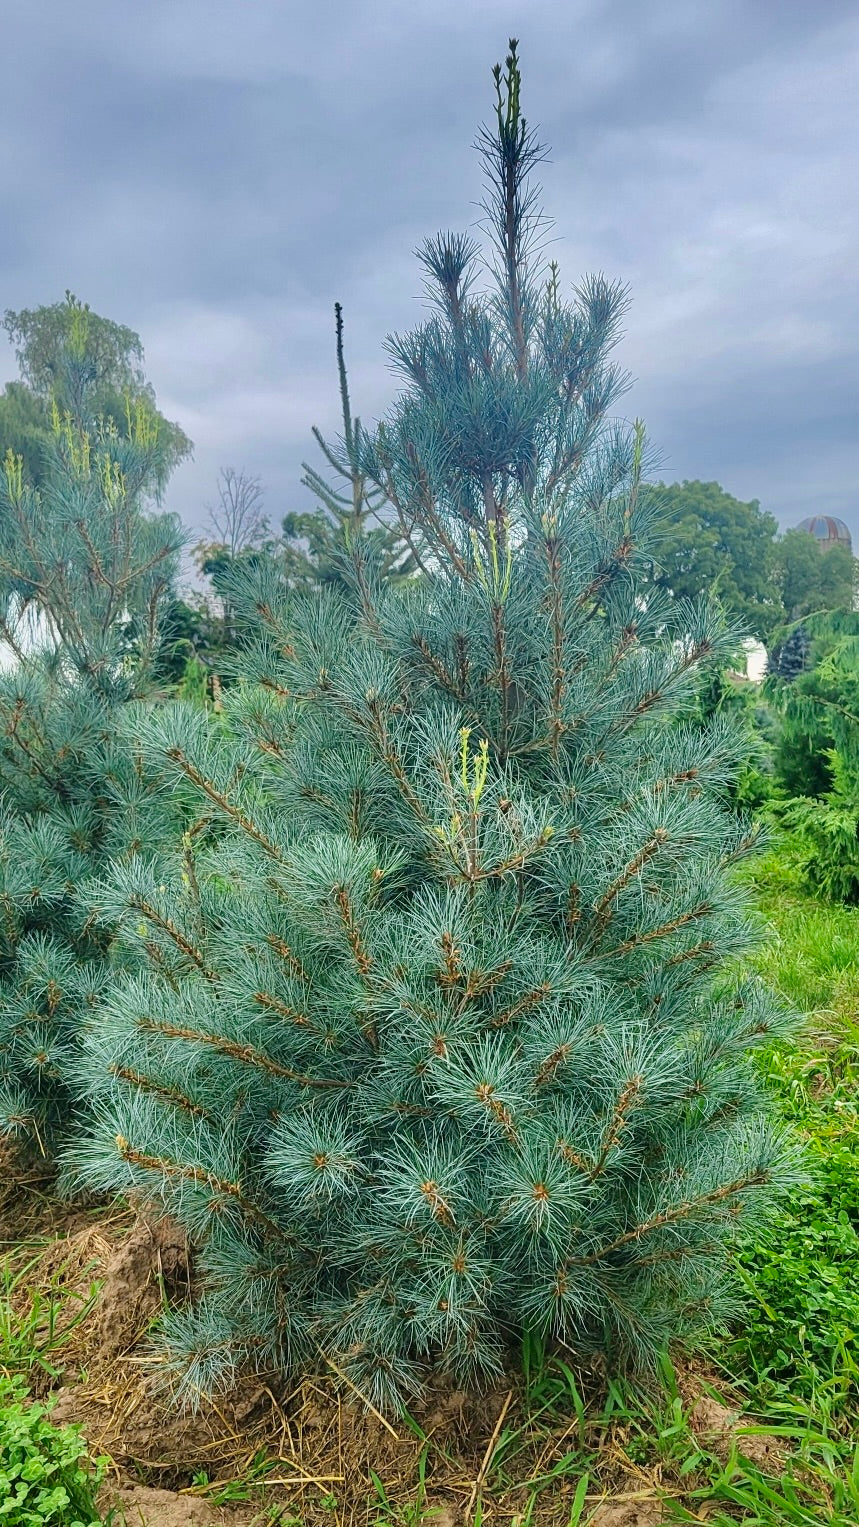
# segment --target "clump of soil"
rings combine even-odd
[[[62,1269],[68,1282],[99,1283],[98,1301],[69,1346],[63,1384],[57,1393],[54,1415],[58,1422],[82,1424],[92,1452],[108,1454],[121,1468],[143,1468],[159,1482],[172,1483],[204,1468],[210,1474],[233,1457],[241,1438],[252,1436],[263,1416],[267,1422],[272,1405],[264,1387],[257,1379],[244,1382],[231,1397],[228,1408],[209,1405],[192,1414],[171,1403],[151,1339],[152,1327],[167,1303],[182,1302],[193,1290],[186,1235],[171,1219],[140,1216],[103,1230],[90,1224],[53,1243],[44,1261]]]
[[[216,1508],[190,1496],[147,1486],[134,1484],[105,1490],[101,1504],[102,1509],[116,1508],[120,1520],[124,1520],[125,1527],[238,1527],[251,1520],[247,1512]]]
[[[704,1392],[695,1402],[690,1417],[692,1431],[720,1457],[726,1458],[734,1445],[747,1460],[766,1473],[780,1473],[784,1458],[784,1451],[777,1438],[767,1434],[757,1433],[743,1422],[740,1412],[725,1405],[711,1395]]]
[[[645,1499],[640,1501],[609,1502],[597,1507],[595,1512],[589,1519],[589,1527],[657,1527],[665,1520],[661,1501],[650,1499]]]
[[[133,1345],[140,1328],[156,1314],[161,1301],[161,1288],[168,1299],[190,1294],[189,1250],[184,1232],[169,1219],[153,1221],[142,1218],[118,1244],[106,1264],[97,1314],[89,1338],[103,1361],[117,1356]]]

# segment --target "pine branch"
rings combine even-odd
[[[148,1093],[196,1118],[212,1121],[213,1116],[209,1109],[191,1099],[177,1088],[163,1084],[135,1069],[113,1063],[107,1068],[110,1074],[135,1088]]]
[[[644,1078],[640,1075],[634,1075],[626,1084],[618,1099],[602,1148],[591,1173],[591,1180],[597,1178],[604,1171],[610,1157],[616,1148],[627,1125],[630,1112],[635,1108],[639,1100]]]
[[[263,848],[267,854],[278,861],[282,860],[281,852],[251,820],[248,816],[194,766],[179,746],[173,746],[167,750],[167,757],[176,763],[189,780],[194,784],[215,804]]]
[[[145,898],[134,893],[129,899],[129,906],[163,931],[183,954],[192,961],[209,982],[216,985],[219,979],[218,974],[207,967],[204,957],[201,951],[192,944],[173,921],[167,915],[162,913]]]
[[[202,1166],[185,1164],[167,1156],[151,1155],[138,1150],[122,1136],[118,1134],[115,1143],[121,1159],[136,1168],[159,1175],[168,1180],[186,1181],[209,1189],[215,1197],[226,1198],[236,1204],[242,1214],[267,1235],[281,1241],[292,1243],[293,1238],[244,1195],[240,1184],[219,1177]]]
[[[685,1200],[653,1216],[650,1220],[628,1230],[597,1251],[586,1256],[569,1258],[570,1265],[584,1266],[598,1263],[626,1245],[639,1240],[657,1230],[690,1218],[701,1209],[722,1203],[753,1187],[762,1187],[770,1180],[767,1172],[759,1170],[689,1200]]]
[[[711,915],[715,910],[710,902],[701,902],[697,906],[686,911],[655,929],[635,934],[620,944],[606,951],[600,951],[600,958],[609,958],[619,954],[624,954],[663,937],[669,936],[691,922],[705,916]]]
[[[668,838],[668,833],[665,828],[657,827],[651,836],[594,906],[594,921],[592,933],[592,939],[595,943],[602,935],[611,917],[613,903],[630,882],[640,875],[642,869],[659,850]]]
[[[136,1025],[141,1032],[156,1034],[164,1038],[180,1040],[187,1043],[207,1046],[223,1056],[258,1070],[273,1078],[283,1078],[303,1087],[323,1089],[348,1090],[354,1084],[345,1081],[307,1076],[277,1061],[264,1052],[250,1044],[231,1040],[224,1036],[148,1018],[139,1018]]]
[[[553,989],[550,982],[542,982],[500,1013],[493,1016],[489,1024],[492,1029],[504,1028],[517,1018],[539,1006],[551,993]]]

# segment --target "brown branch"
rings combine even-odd
[[[426,1202],[432,1217],[439,1223],[447,1227],[452,1227],[455,1223],[453,1212],[441,1193],[437,1182],[433,1180],[427,1180],[421,1183],[420,1191]]]
[[[443,547],[452,566],[460,577],[467,583],[471,580],[470,572],[447,533],[437,513],[435,497],[413,443],[406,441],[405,452],[415,475],[416,487],[424,519]],[[398,502],[395,496],[392,500],[397,506]]]
[[[42,764],[31,746],[20,733],[20,722],[26,711],[26,703],[20,695],[16,700],[9,719],[9,726],[5,729],[7,737],[16,744],[37,773],[53,790],[57,790],[60,795],[65,798],[68,792],[61,778],[51,774]]]
[[[202,1105],[193,1101],[178,1089],[160,1083],[136,1070],[111,1063],[107,1070],[115,1077],[156,1096],[166,1102],[178,1107],[193,1116],[211,1120],[212,1116],[209,1110]]]
[[[560,1136],[556,1142],[556,1147],[559,1153],[566,1162],[581,1171],[590,1175],[594,1167],[593,1160],[574,1151],[567,1141]]]
[[[634,1108],[641,1092],[643,1079],[639,1074],[629,1080],[621,1093],[616,1105],[602,1148],[591,1175],[592,1179],[600,1175],[604,1170],[609,1157],[616,1147],[628,1121],[629,1114]]]
[[[475,998],[489,996],[503,980],[512,967],[512,960],[505,960],[492,971],[473,970],[468,973],[462,1000],[463,1006]]]
[[[137,1027],[145,1032],[158,1034],[164,1037],[209,1046],[218,1053],[238,1062],[260,1070],[269,1075],[290,1080],[301,1086],[323,1089],[350,1089],[353,1083],[332,1079],[318,1079],[307,1076],[279,1062],[251,1045],[230,1040],[223,1036],[192,1028],[185,1028],[144,1017],[138,1021]]]
[[[281,852],[255,825],[248,817],[208,780],[200,772],[191,762],[180,747],[174,746],[167,750],[167,755],[203,793],[227,814],[272,857],[278,860],[282,859]]]
[[[344,885],[334,887],[334,896],[350,948],[361,976],[366,979],[372,966],[372,961],[364,945],[348,892]]]
[[[666,828],[660,827],[655,829],[652,835],[610,886],[594,907],[594,941],[600,936],[611,916],[611,909],[613,901],[640,872],[645,865],[656,853],[669,836]]]
[[[510,873],[523,868],[532,854],[545,847],[549,840],[549,831],[545,830],[538,837],[527,844],[516,854],[498,864],[485,869],[479,868],[472,863],[463,868],[460,862],[451,851],[451,844],[445,845],[453,861],[459,878],[466,883],[475,883],[479,881],[503,877]]]
[[[618,954],[622,954],[671,934],[692,921],[712,913],[714,909],[710,902],[701,902],[695,908],[691,909],[648,933],[634,935],[629,939],[607,951],[600,951],[600,958],[608,958]]]
[[[288,1022],[297,1027],[308,1029],[317,1034],[320,1032],[306,1014],[292,1007],[272,994],[263,990],[259,990],[254,993],[254,1000],[263,1008],[276,1013]]]
[[[444,961],[444,972],[439,972],[436,977],[437,983],[443,987],[454,987],[460,984],[462,972],[461,952],[455,944],[453,937],[450,932],[444,931],[441,938],[441,945]]]
[[[412,644],[420,654],[426,665],[442,687],[446,689],[462,702],[466,698],[456,680],[439,657],[434,653],[425,639],[420,633],[412,633],[411,640]]]
[[[534,1078],[534,1085],[538,1087],[545,1084],[553,1079],[558,1069],[567,1059],[573,1048],[571,1042],[563,1042],[557,1046],[541,1064]]]
[[[152,1155],[138,1151],[121,1135],[116,1135],[115,1141],[119,1154],[124,1161],[143,1170],[158,1172],[167,1178],[176,1177],[207,1187],[214,1193],[232,1199],[246,1216],[278,1239],[291,1241],[291,1237],[254,1204],[244,1197],[240,1184],[221,1178],[204,1167],[184,1164],[167,1157]]]
[[[602,567],[578,597],[576,602],[577,608],[581,608],[598,595],[611,583],[619,568],[628,563],[635,545],[630,536],[624,536],[617,545],[608,564]]]
[[[676,954],[665,962],[665,969],[673,967],[706,954],[713,954],[715,947],[713,941],[705,939],[693,946]]]
[[[498,749],[501,759],[507,756],[511,682],[508,662],[507,643],[503,607],[495,602],[492,607],[492,625],[498,678],[501,700],[501,711]]]
[[[510,1109],[497,1097],[495,1088],[491,1083],[482,1082],[474,1090],[474,1094],[480,1103],[486,1107],[491,1115],[501,1127],[509,1141],[514,1144],[518,1142],[518,1136]]]
[[[553,990],[551,983],[543,982],[520,998],[511,1006],[492,1018],[489,1027],[496,1028],[505,1026],[516,1018],[538,1006]]]
[[[377,698],[370,702],[371,729],[379,755],[390,771],[402,795],[422,825],[431,826],[430,818],[412,787],[402,762],[390,741],[386,719]],[[363,722],[364,717],[360,714],[355,717],[359,722]]]
[[[697,1209],[722,1202],[749,1188],[763,1185],[770,1179],[766,1171],[758,1171],[745,1178],[741,1178],[692,1200],[687,1200],[655,1215],[652,1219],[625,1232],[597,1251],[585,1257],[570,1258],[571,1264],[580,1266],[593,1265],[624,1246],[639,1239],[653,1231],[689,1218]]]
[[[219,980],[217,974],[209,969],[200,950],[191,943],[172,920],[141,896],[133,895],[129,901],[129,905],[166,933],[184,955],[192,961],[206,978],[214,984]]]
[[[276,935],[272,933],[267,935],[267,943],[284,961],[293,974],[306,984],[310,983],[310,977],[300,961],[286,942]]]

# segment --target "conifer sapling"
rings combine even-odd
[[[435,307],[424,324],[389,345],[403,390],[379,428],[354,446],[421,567],[401,588],[384,579],[367,540],[354,543],[348,590],[291,591],[273,565],[234,592],[256,634],[222,721],[179,707],[150,719],[140,743],[160,768],[198,793],[200,818],[173,858],[139,858],[99,884],[92,914],[122,929],[139,971],[109,993],[82,1060],[95,1124],[68,1160],[71,1173],[92,1187],[135,1191],[169,1206],[196,1240],[206,1289],[196,1306],[172,1314],[163,1333],[187,1395],[228,1382],[243,1365],[286,1370],[322,1351],[377,1405],[402,1402],[438,1366],[468,1384],[499,1371],[508,1345],[526,1327],[617,1363],[647,1363],[669,1339],[691,1336],[734,1308],[726,1257],[738,1227],[757,1221],[796,1169],[757,1083],[749,1052],[786,1022],[766,990],[733,974],[754,933],[732,870],[756,837],[722,802],[742,745],[725,720],[685,725],[701,666],[731,650],[736,637],[709,606],[666,600],[643,581],[656,512],[643,485],[645,436],[611,417],[625,378],[610,360],[626,298],[618,286],[595,276],[565,298],[557,267],[542,267],[536,166],[543,151],[521,115],[519,62],[515,45],[495,75],[496,118],[478,142],[487,172],[488,257],[468,236],[440,235],[419,252]]]

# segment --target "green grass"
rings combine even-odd
[[[859,1519],[859,1446],[846,1458],[840,1442],[823,1433],[807,1411],[779,1412],[760,1422],[750,1417],[719,1447],[698,1435],[673,1366],[667,1359],[651,1396],[618,1380],[610,1380],[599,1409],[587,1404],[572,1368],[556,1355],[544,1358],[534,1343],[526,1344],[523,1364],[527,1385],[526,1419],[504,1429],[498,1437],[486,1475],[486,1487],[496,1507],[500,1496],[518,1527],[537,1527],[551,1505],[551,1520],[567,1527],[587,1527],[603,1497],[612,1500],[611,1468],[626,1477],[625,1490],[639,1472],[646,1496],[650,1479],[652,1496],[664,1495],[665,1522],[687,1523],[704,1521],[722,1527],[741,1522],[747,1527],[855,1527]],[[534,1430],[541,1420],[549,1434],[566,1421],[567,1450],[556,1448],[550,1465],[533,1468]],[[762,1471],[746,1453],[761,1435],[784,1447],[784,1462]],[[466,1527],[480,1527],[479,1503]]]
[[[780,1215],[770,1243],[746,1247],[739,1266],[751,1294],[749,1316],[726,1356],[762,1405],[779,1399],[784,1388],[815,1411],[855,1418],[859,1415],[859,1373],[854,1341],[859,1328],[859,909],[820,902],[804,892],[788,852],[773,852],[756,869],[754,883],[759,907],[773,935],[756,960],[759,971],[809,1018],[794,1043],[776,1046],[766,1059],[767,1076],[786,1117],[806,1141],[814,1181]]]
[[[41,1256],[37,1254],[18,1267],[13,1266],[13,1259],[7,1255],[0,1260],[0,1374],[9,1377],[17,1375],[33,1376],[37,1372],[56,1380],[60,1371],[57,1363],[76,1330],[92,1310],[98,1295],[98,1285],[92,1283],[86,1296],[64,1286],[64,1267],[57,1269],[46,1288],[42,1275],[38,1283],[30,1279],[37,1270],[42,1274]]]

